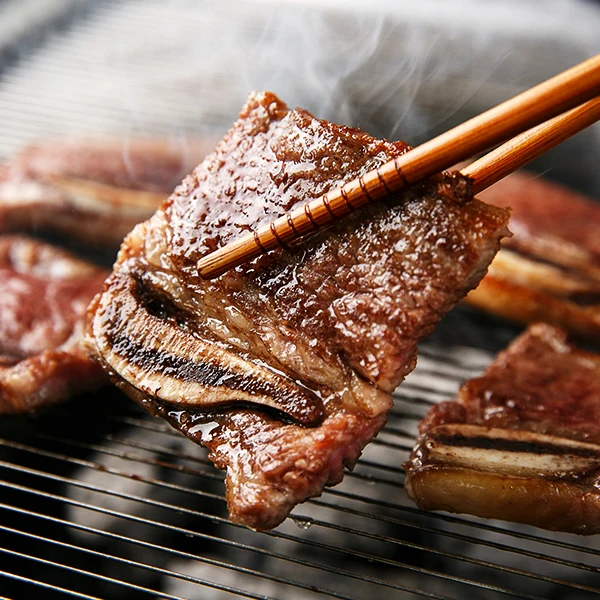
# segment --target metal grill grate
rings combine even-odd
[[[203,451],[161,422],[150,418],[113,390],[80,399],[36,417],[7,418],[0,423],[0,594],[7,597],[154,598],[374,598],[591,598],[600,592],[600,546],[596,537],[588,539],[467,517],[423,513],[410,504],[404,491],[402,466],[412,446],[418,422],[433,403],[450,398],[465,379],[478,374],[517,331],[461,307],[448,316],[422,348],[418,368],[400,388],[388,424],[343,483],[302,506],[275,532],[258,534],[228,522],[223,495],[223,474],[214,470]],[[54,0],[52,30],[18,38],[13,45],[1,39],[2,48],[11,48],[0,75],[0,155],[8,156],[25,142],[44,136],[74,132],[183,135],[197,125],[211,131],[225,128],[243,101],[247,88],[238,70],[225,68],[234,51],[216,68],[208,51],[231,17],[226,3],[92,2],[73,14],[74,1]],[[262,16],[244,4],[235,42],[251,48],[263,29]],[[166,35],[148,61],[140,59],[138,30],[155,28]],[[197,34],[206,33],[203,44],[184,55],[171,37]],[[167,83],[151,77],[158,64],[166,69],[181,61],[193,62],[194,68],[171,71]],[[174,5],[191,11],[175,25],[160,26]],[[198,103],[181,94],[182,86],[203,97]],[[189,83],[202,71],[203,83]],[[208,13],[190,10],[201,5]]]
[[[110,391],[73,403],[36,419],[24,418],[5,423],[0,442],[1,496],[2,572],[14,586],[27,583],[43,586],[47,594],[61,591],[79,597],[217,598],[231,594],[251,598],[319,598],[366,598],[385,593],[393,597],[460,598],[465,597],[584,598],[600,592],[599,549],[595,540],[549,533],[515,525],[447,515],[422,513],[405,499],[401,464],[408,457],[417,423],[429,406],[450,396],[464,378],[477,374],[492,356],[485,351],[445,346],[435,339],[422,348],[420,365],[400,389],[389,423],[342,484],[294,511],[293,516],[275,532],[258,534],[230,523],[226,517],[221,473],[214,471],[203,450]],[[440,333],[471,321],[469,330],[476,331],[479,318],[462,309],[443,322]]]

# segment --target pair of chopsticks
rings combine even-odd
[[[198,263],[199,275],[208,279],[218,276],[230,269],[278,247],[284,247],[294,240],[324,227],[371,202],[382,199],[405,188],[503,142],[508,141],[463,169],[461,173],[472,180],[474,193],[480,192],[548,150],[600,119],[600,58],[599,54],[487,111],[367,173],[337,188],[310,202],[297,207],[289,213],[203,257]]]

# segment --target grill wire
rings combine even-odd
[[[274,532],[255,533],[227,521],[222,474],[213,468],[204,451],[109,388],[37,416],[2,419],[0,423],[0,593],[3,597],[150,598],[319,598],[362,599],[386,596],[393,598],[591,598],[600,592],[599,541],[495,521],[419,511],[405,498],[403,465],[412,447],[418,423],[432,404],[451,398],[463,380],[477,375],[518,330],[460,306],[444,319],[432,337],[421,346],[418,368],[397,391],[388,424],[343,483],[295,509],[293,516]],[[100,2],[92,4],[55,0],[52,28],[2,40],[4,63],[0,81],[0,155],[8,156],[28,140],[61,133],[118,131],[171,134],[199,120],[215,131],[236,109],[211,103],[202,115],[193,102],[179,101],[174,118],[167,93],[141,107],[137,125],[131,126],[131,113],[115,100],[119,90],[95,82],[106,66],[99,60],[111,31],[125,32],[159,23],[168,2]],[[256,26],[248,10],[248,28]],[[236,108],[244,100],[233,98]],[[221,87],[230,85],[225,75]]]

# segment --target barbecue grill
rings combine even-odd
[[[511,598],[591,598],[600,592],[600,543],[597,536],[586,538],[507,523],[417,510],[406,498],[402,466],[412,447],[418,423],[432,404],[452,397],[464,379],[478,375],[519,329],[461,306],[448,315],[420,349],[419,365],[397,392],[388,424],[341,484],[295,509],[291,517],[274,532],[256,533],[227,521],[222,473],[212,468],[205,451],[109,388],[33,417],[13,417],[0,420],[0,595],[9,598],[301,598]],[[113,135],[128,136],[167,136],[183,146],[194,136],[216,137],[232,122],[250,87],[271,87],[292,104],[303,104],[323,117],[360,123],[367,131],[392,137],[397,127],[414,143],[528,86],[527,78],[511,79],[517,64],[513,54],[489,62],[494,74],[484,74],[452,36],[437,32],[438,51],[421,63],[399,64],[389,32],[402,25],[397,15],[363,14],[358,27],[355,14],[341,9],[310,11],[298,5],[284,10],[267,3],[196,2],[48,0],[44,2],[4,0],[0,5],[0,157],[7,158],[28,141],[60,135]],[[566,5],[575,17],[571,38],[554,41],[561,56],[551,61],[525,36],[505,34],[481,45],[483,55],[505,48],[527,48],[538,69],[531,77],[532,84],[586,57],[588,28],[600,25],[600,14],[589,2],[557,3],[556,9]],[[597,126],[537,163],[561,165],[551,174],[590,189],[600,181],[591,166],[600,137]],[[280,42],[304,48],[292,27],[299,17],[314,29],[325,59],[312,65],[314,89],[302,90],[289,76],[293,69],[274,52]],[[332,18],[366,48],[351,71],[334,70],[345,38],[331,39]],[[370,72],[374,83],[411,70],[419,86],[407,79],[385,89],[350,84]],[[450,47],[464,60],[463,70],[442,69],[436,78],[429,76]],[[414,14],[411,46],[421,50],[419,33],[433,26]],[[408,115],[388,107],[406,99],[413,107]],[[449,101],[438,100],[440,85]],[[576,160],[566,158],[584,148]],[[524,15],[530,4],[520,4]]]

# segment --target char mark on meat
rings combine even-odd
[[[384,425],[393,390],[415,366],[417,340],[431,332],[438,320],[480,280],[506,232],[507,212],[473,200],[468,179],[445,174],[363,210],[288,249],[275,251],[208,282],[198,276],[196,261],[219,246],[350,180],[409,150],[405,144],[375,139],[361,131],[318,120],[302,109],[290,110],[271,93],[253,94],[229,133],[148,221],[137,226],[125,240],[111,277],[91,307],[89,344],[119,386],[151,412],[164,418],[195,441],[206,445],[216,466],[227,469],[227,499],[232,519],[261,530],[278,525],[295,505],[343,479],[343,468],[352,467],[365,446]]]

